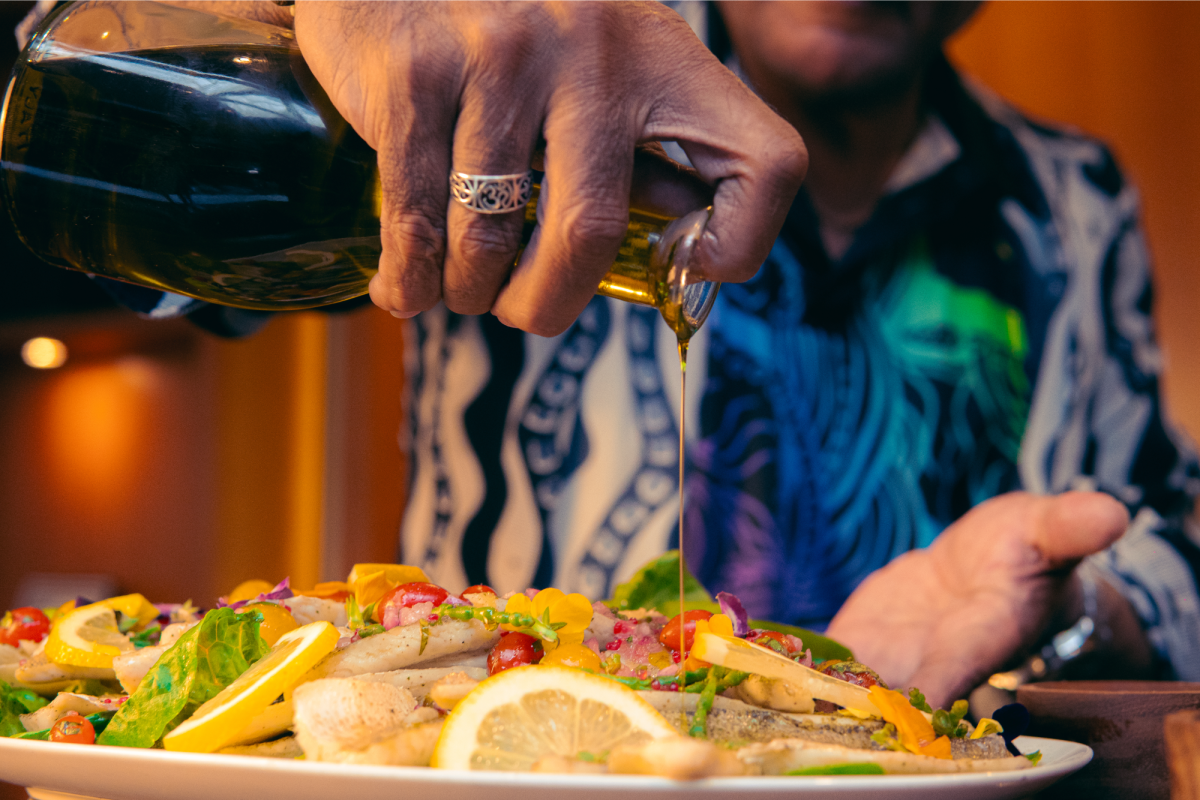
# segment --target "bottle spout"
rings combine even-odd
[[[687,341],[705,322],[714,304],[720,284],[700,278],[695,268],[694,255],[712,213],[712,207],[707,207],[687,214],[673,221],[666,227],[653,255],[653,272],[664,276],[656,303],[663,318],[676,334],[680,341]]]

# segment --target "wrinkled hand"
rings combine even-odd
[[[1077,581],[1073,579],[1073,568],[1082,557],[1106,548],[1124,533],[1129,518],[1123,506],[1105,494],[1073,491],[1053,498],[1013,492],[982,503],[945,530],[927,549],[908,552],[868,577],[847,600],[830,625],[828,633],[851,648],[857,659],[877,670],[891,686],[920,687],[932,705],[944,707],[1033,645],[1051,624],[1071,623],[1062,609],[1079,606]]]
[[[798,134],[716,60],[677,14],[655,3],[380,3],[307,1],[296,4],[295,31],[305,59],[339,111],[378,153],[383,195],[383,255],[370,292],[375,303],[399,316],[410,316],[443,300],[449,309],[463,313],[493,312],[504,323],[547,336],[563,331],[583,309],[613,261],[626,228],[635,145],[651,141],[678,140],[704,181],[715,188],[714,213],[696,259],[706,279],[737,282],[751,277],[767,255],[805,171],[808,158]],[[514,270],[522,223],[521,212],[492,216],[477,214],[449,201],[448,173],[502,174],[524,172],[544,138],[545,174],[537,231]]]

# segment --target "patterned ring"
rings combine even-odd
[[[483,214],[500,214],[523,209],[531,198],[533,175],[531,170],[523,173],[500,175],[475,175],[459,172],[450,172],[450,191],[453,199],[470,210]]]

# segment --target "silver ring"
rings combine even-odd
[[[476,175],[459,172],[450,172],[450,188],[452,199],[474,212],[484,214],[499,214],[524,209],[531,197],[533,176],[532,170],[522,173],[499,175]]]

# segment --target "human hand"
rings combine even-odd
[[[492,312],[506,324],[546,336],[562,332],[582,310],[615,257],[627,224],[635,145],[673,139],[681,144],[703,180],[714,187],[713,214],[694,261],[705,279],[734,282],[750,278],[767,255],[805,171],[807,158],[800,136],[715,59],[676,13],[655,3],[379,3],[306,1],[295,5],[295,33],[310,69],[350,124],[378,153],[383,194],[382,257],[370,291],[375,304],[406,317],[444,301],[449,309],[463,313]],[[545,169],[537,231],[514,269],[523,214],[480,215],[449,201],[448,173],[501,174],[524,172],[544,139]]]
[[[1124,507],[1106,494],[1073,491],[1053,498],[1014,492],[983,502],[941,533],[928,548],[907,552],[868,577],[852,594],[830,624],[828,634],[853,649],[856,658],[875,669],[892,686],[919,687],[933,707],[946,707],[1016,656],[1025,653],[1053,623],[1066,628],[1080,613],[1079,585],[1073,571],[1081,558],[1108,547],[1125,532],[1129,519]]]

